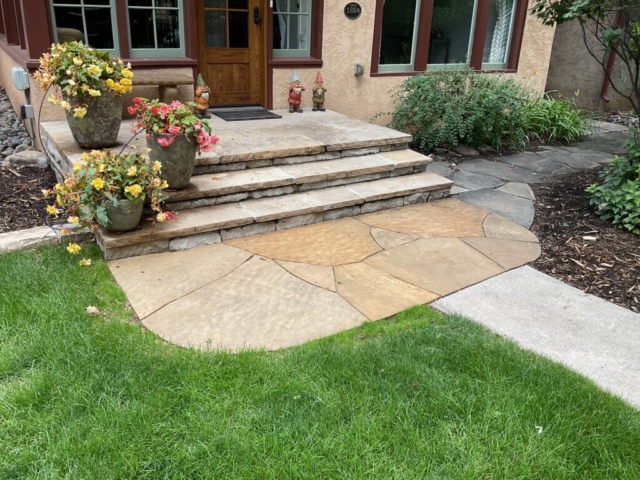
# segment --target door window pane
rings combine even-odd
[[[206,46],[209,48],[226,48],[226,11],[222,10],[207,10],[205,13],[205,36]]]
[[[516,0],[491,0],[488,27],[483,56],[483,68],[505,68],[507,63],[513,27],[513,23],[516,5]]]
[[[81,41],[97,49],[106,50],[116,53],[114,34],[114,24],[111,0],[53,0],[52,4],[54,25],[54,37],[57,42]]]
[[[468,64],[471,52],[472,34],[477,0],[434,0],[429,52],[428,64]]]
[[[404,69],[411,69],[413,64],[414,57],[415,41],[417,34],[417,28],[415,28],[419,6],[418,0],[386,0],[384,3],[381,38],[380,59],[379,64],[382,66],[388,65],[399,66],[404,66]],[[400,70],[403,68],[396,68]]]
[[[249,20],[247,12],[230,11],[228,12],[229,18],[229,48],[248,48],[249,44],[248,39],[248,22]]]
[[[273,45],[274,57],[310,56],[311,42],[311,17],[310,13],[312,0],[274,0],[273,5]]]

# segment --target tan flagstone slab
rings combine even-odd
[[[280,260],[276,262],[290,273],[297,277],[314,285],[335,292],[336,290],[335,277],[333,267],[324,265],[317,265],[301,263],[289,262]]]
[[[310,264],[335,266],[350,263],[360,262],[369,256],[381,251],[380,247],[371,237],[368,226],[351,218],[344,218],[339,220],[329,221],[292,229],[277,231],[265,234],[231,240],[225,243],[271,259]]]
[[[367,319],[339,295],[296,278],[271,260],[255,257],[228,275],[193,292],[175,301],[149,316],[142,322],[145,326],[169,342],[185,346],[198,346],[204,348],[219,348],[235,351],[251,348],[277,349],[300,344],[358,326]]]
[[[413,241],[415,238],[395,232],[374,227],[371,230],[371,234],[374,239],[383,249],[387,249]]]
[[[246,201],[242,203],[243,208],[252,214],[257,222],[261,222],[335,209],[364,203],[362,197],[345,187],[341,186],[274,197],[269,197]]]
[[[442,296],[456,291],[503,272],[501,267],[473,248],[456,238],[422,238],[412,242],[387,250],[368,258],[365,262],[411,284]]]
[[[338,293],[371,320],[375,320],[388,317],[413,306],[428,303],[436,299],[438,295],[405,282],[391,275],[365,263],[358,263],[335,267],[336,280]]]
[[[377,155],[367,155],[365,156],[347,157],[334,160],[279,166],[280,169],[295,178],[295,183],[300,184],[369,174],[394,170],[394,163]]]
[[[325,148],[323,144],[306,136],[296,135],[291,136],[248,138],[246,140],[223,143],[219,144],[216,151],[220,157],[220,163],[242,162],[290,156],[315,154],[324,152]]]
[[[434,173],[426,172],[426,173],[388,178],[367,182],[351,184],[348,188],[365,198],[367,202],[381,200],[394,197],[410,195],[414,193],[445,189],[453,186],[453,182]]]
[[[122,233],[110,232],[103,228],[96,229],[96,234],[102,245],[108,248],[186,236],[200,233],[246,225],[254,222],[252,215],[237,204],[231,203],[182,211],[178,215],[176,220],[171,220],[153,225],[147,220],[142,222],[143,227],[130,232]]]
[[[479,251],[506,270],[512,269],[524,265],[537,259],[541,253],[541,248],[538,242],[526,242],[514,240],[508,240],[496,238],[474,237],[472,238],[462,238],[463,241]]]
[[[139,318],[143,319],[153,312],[173,301],[226,275],[250,258],[251,253],[222,244],[214,244],[177,252],[170,252],[127,258],[109,262],[108,265],[117,282],[126,293],[131,304]]]
[[[454,199],[444,199],[429,203],[412,205],[373,213],[360,216],[358,220],[372,226],[397,232],[414,237],[461,237],[484,236],[483,222],[489,213]]]
[[[292,176],[277,167],[260,168],[193,176],[188,186],[180,190],[169,192],[169,202],[208,197],[269,188],[293,184],[294,180]]]
[[[405,149],[388,152],[385,152],[378,154],[382,157],[392,162],[396,165],[396,168],[400,168],[413,167],[427,164],[433,161],[431,157],[423,155],[410,149]]]
[[[501,238],[507,240],[515,240],[527,242],[537,242],[539,241],[535,235],[526,228],[494,213],[490,213],[487,217],[484,222],[483,226],[486,237],[495,238]]]

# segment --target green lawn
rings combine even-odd
[[[570,371],[525,351],[464,319],[443,316],[427,308],[414,308],[395,317],[303,346],[278,352],[206,353],[166,345],[132,321],[133,314],[95,249],[89,249],[95,265],[83,268],[61,248],[45,248],[37,251],[0,256],[0,479],[199,479],[311,479],[442,479],[515,478],[640,479],[640,413]],[[92,317],[84,312],[89,304],[100,308],[102,316]]]

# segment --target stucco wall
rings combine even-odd
[[[583,40],[582,30],[578,21],[573,21],[558,26],[556,32],[550,64],[550,68],[546,88],[550,91],[556,91],[566,97],[574,98],[576,90],[580,92],[575,101],[579,107],[596,111],[626,109],[630,108],[629,101],[620,96],[610,87],[608,93],[609,103],[601,99],[601,90],[605,76],[602,66],[589,54]],[[616,61],[612,75],[614,83],[618,88],[621,84],[626,91],[630,90],[628,78],[624,73],[621,63]],[[602,53],[602,48],[594,35],[587,36],[592,51]]]
[[[405,77],[370,77],[370,73],[375,12],[375,0],[361,0],[362,14],[358,20],[348,20],[342,12],[348,0],[325,0],[324,12],[323,51],[323,75],[327,89],[326,104],[327,108],[367,121],[380,112],[389,112],[393,106],[389,91],[402,82]],[[525,81],[538,91],[543,92],[545,84],[555,28],[543,26],[536,18],[529,16],[526,22],[518,71],[517,76]],[[293,68],[276,68],[273,72],[273,108],[287,108],[288,87]],[[299,68],[298,72],[304,86],[309,89],[312,87],[318,68]],[[354,63],[362,64],[366,73],[358,78],[353,73]],[[308,91],[303,97],[303,108],[312,106],[311,95]],[[378,118],[377,123],[384,123],[389,118]]]

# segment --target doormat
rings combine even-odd
[[[235,107],[231,108],[227,107],[213,108],[209,109],[208,112],[226,121],[241,121],[250,120],[273,119],[278,119],[283,117],[274,113],[259,106],[253,106],[251,107]]]

